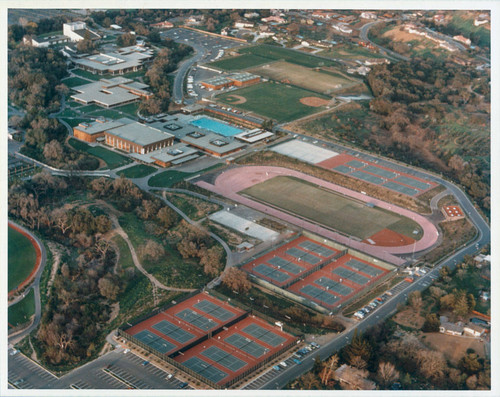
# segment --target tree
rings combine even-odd
[[[222,265],[221,261],[223,256],[223,248],[217,245],[207,250],[204,254],[200,256],[200,263],[204,268],[205,274],[212,276],[217,276],[219,273]]]
[[[145,243],[140,246],[138,250],[141,256],[144,260],[148,260],[152,262],[156,263],[165,256],[165,249],[158,243],[152,240],[148,239]]]
[[[454,303],[454,308],[453,312],[458,316],[463,318],[464,317],[469,313],[470,309],[469,302],[467,298],[466,292],[465,290],[461,290],[456,293]]]
[[[437,351],[421,350],[417,352],[417,357],[418,369],[421,374],[426,377],[434,381],[441,380],[444,376],[444,372],[447,367],[446,361],[442,353]]]
[[[222,275],[221,279],[223,284],[227,286],[229,289],[237,291],[239,293],[245,293],[249,291],[253,287],[248,279],[247,273],[236,268],[233,267],[226,270]]]
[[[330,358],[324,366],[323,370],[321,374],[321,380],[322,384],[327,385],[332,378],[334,372],[337,368],[339,359],[336,353],[334,355],[330,357]]]
[[[346,361],[350,363],[352,361],[361,366],[363,365],[361,361],[362,359],[365,364],[369,362],[372,352],[372,348],[369,343],[357,329],[356,329],[354,333],[350,344],[345,347],[343,351],[343,356]]]
[[[60,143],[56,140],[52,140],[44,146],[43,153],[44,157],[49,160],[62,160],[63,156],[63,149]]]
[[[108,275],[100,279],[99,278],[98,285],[99,291],[102,296],[113,301],[115,301],[119,293],[120,289],[120,288],[118,284],[113,278]]]
[[[427,332],[439,332],[440,322],[440,321],[435,313],[427,314],[424,324],[423,323],[422,331]]]
[[[422,299],[420,291],[412,291],[408,296],[408,300],[410,305],[415,312],[419,313],[422,305]]]
[[[478,359],[478,355],[474,353],[469,353],[462,357],[459,362],[457,366],[469,375],[477,374],[478,372],[482,370],[482,365],[479,361]]]
[[[472,375],[466,379],[466,384],[468,389],[471,390],[475,390],[477,387],[477,382],[478,380],[476,375]]]
[[[123,47],[125,47],[132,46],[136,44],[136,35],[131,33],[124,33],[117,38],[117,42],[118,46]]]
[[[378,368],[377,377],[380,383],[384,387],[386,387],[397,379],[399,378],[399,373],[395,368],[394,364],[387,362],[380,362]]]

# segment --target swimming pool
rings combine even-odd
[[[196,120],[190,122],[190,124],[194,125],[201,128],[209,130],[216,133],[227,137],[235,135],[244,131],[232,126],[207,118],[203,117]]]

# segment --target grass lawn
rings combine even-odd
[[[35,314],[35,305],[34,292],[32,288],[26,296],[26,297],[19,302],[13,305],[8,308],[8,317],[9,329],[11,326],[14,327],[23,324],[29,321],[30,317]]]
[[[362,47],[340,45],[331,49],[320,51],[319,55],[330,58],[341,59],[357,59],[380,58],[384,58],[383,55],[371,51]]]
[[[87,144],[74,138],[70,138],[68,142],[75,150],[86,152],[99,158],[103,160],[107,165],[111,169],[112,169],[131,163],[132,161],[131,159],[118,153],[111,151],[100,146],[96,146],[94,147]]]
[[[248,47],[238,50],[242,54],[251,54],[272,60],[284,60],[288,62],[308,67],[328,66],[336,64],[335,62],[316,57],[305,53],[280,47],[268,45],[258,45],[256,46]]]
[[[86,84],[89,84],[90,82],[84,79],[77,77],[69,77],[61,82],[70,88]]]
[[[129,78],[136,79],[145,75],[146,71],[147,70],[142,70],[135,72],[133,72],[118,76],[115,76],[108,74],[103,75],[93,74],[90,72],[79,69],[73,69],[71,72],[78,76],[84,77],[97,81],[101,79],[107,79],[115,77],[124,77]]]
[[[246,69],[252,67],[268,63],[271,61],[269,58],[265,58],[257,55],[251,54],[244,54],[239,56],[226,58],[215,62],[210,63],[210,66],[229,71]]]
[[[214,212],[219,211],[222,207],[216,204],[203,200],[183,194],[177,194],[167,193],[167,197],[169,201],[170,201],[190,218],[194,220],[199,220],[209,215]]]
[[[85,71],[81,69],[73,69],[71,72],[76,75],[78,76],[85,77],[92,80],[97,81],[101,79],[106,77],[95,74],[90,73],[92,72]]]
[[[91,121],[89,119],[79,118],[62,118],[60,119],[66,122],[72,127],[74,127],[78,125],[83,122],[87,122]]]
[[[325,99],[330,99],[329,97],[300,88],[287,85],[268,82],[254,85],[226,93],[216,96],[217,100],[226,104],[232,105],[244,110],[251,111],[263,116],[273,119],[280,123],[297,119],[317,112],[324,109],[324,107],[313,107],[305,105],[300,102],[300,98],[313,96]],[[235,105],[233,95],[243,96],[246,100],[245,103]]]
[[[117,111],[120,115],[120,117],[124,117],[128,115],[129,115],[133,117],[137,117],[137,112],[139,105],[140,102],[135,102],[122,106],[113,108],[113,110]],[[119,113],[122,111],[123,115]]]
[[[123,238],[119,235],[117,235],[112,239],[116,244],[117,245],[119,252],[119,262],[120,266],[124,269],[129,267],[133,267],[134,265],[130,250],[127,244]]]
[[[150,166],[148,166],[143,164],[139,164],[122,170],[117,174],[122,175],[128,178],[141,178],[151,174],[157,170],[157,168]]]
[[[26,279],[34,268],[36,261],[36,252],[34,247],[27,237],[16,230],[9,228],[8,231],[8,290],[10,291],[17,287],[20,283]]]
[[[370,208],[363,204],[295,178],[279,176],[255,185],[240,192],[256,199],[301,216],[334,229],[342,233],[364,239],[369,237],[381,230],[399,222],[407,224],[406,228],[413,230],[417,226],[415,222],[391,212],[375,208]],[[315,201],[310,201],[313,196]]]
[[[183,180],[193,174],[189,173],[172,170],[168,170],[155,175],[148,181],[149,186],[156,187],[169,187],[178,182]]]

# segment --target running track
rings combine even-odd
[[[200,180],[196,184],[201,187],[229,198],[242,204],[286,221],[325,237],[398,265],[406,262],[394,254],[406,254],[421,251],[431,247],[438,241],[438,232],[433,223],[424,217],[414,212],[337,185],[296,171],[280,167],[258,166],[246,166],[230,169],[220,174],[213,185]],[[356,241],[310,222],[240,195],[237,192],[272,178],[278,176],[293,176],[361,201],[373,203],[377,206],[397,213],[414,220],[423,228],[423,237],[414,244],[396,247],[379,247]]]

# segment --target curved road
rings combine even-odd
[[[388,22],[392,20],[387,20],[383,21],[381,20],[379,21],[369,22],[361,27],[360,32],[360,38],[363,40],[368,42],[379,49],[383,53],[384,53],[391,58],[395,60],[399,60],[408,61],[411,59],[410,58],[397,53],[393,51],[383,47],[375,43],[368,38],[368,32],[370,28],[376,24],[383,22]]]
[[[39,287],[40,279],[46,264],[46,260],[47,256],[44,244],[32,232],[16,223],[12,222],[14,224],[32,237],[36,242],[39,246],[41,253],[41,263],[35,276],[32,286],[27,289],[25,295],[32,288],[34,289],[35,307],[35,312],[34,319],[31,325],[23,330],[12,335],[8,339],[9,345],[15,345],[19,341],[29,334],[38,326],[41,316],[41,312],[40,289]]]

